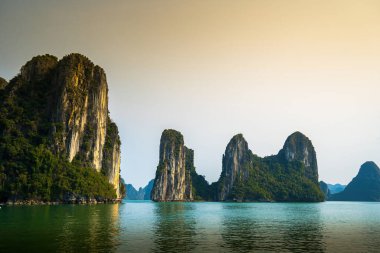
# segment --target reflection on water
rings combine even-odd
[[[321,218],[320,207],[322,207],[318,204],[311,204],[307,205],[301,204],[292,204],[294,205],[285,206],[284,212],[286,215],[283,223],[285,223],[283,234],[284,239],[283,240],[284,244],[282,247],[292,252],[325,252],[326,250],[323,235],[324,234],[323,227],[323,222]],[[299,217],[304,217],[301,219],[297,218]]]
[[[264,251],[316,252],[324,252],[322,223],[320,219],[320,214],[318,206],[291,204],[293,205],[276,204],[272,204],[264,206],[259,206],[262,204],[256,204],[256,206],[246,206],[233,203],[224,205],[224,214],[222,236],[225,244],[223,246],[233,251],[244,252],[250,252],[255,250]]]
[[[71,205],[28,207],[3,207],[0,211],[0,252],[200,252],[379,252],[380,244],[380,203],[359,203],[337,202],[310,204],[282,203],[156,203],[146,201],[142,202],[129,202],[122,204],[85,206]]]
[[[257,223],[253,220],[247,218],[237,217],[231,219],[230,217],[225,217],[223,224],[222,237],[225,244],[223,247],[227,247],[234,251],[241,252],[247,252],[251,251],[255,249],[259,250],[263,250],[263,248],[260,244],[265,240],[265,235],[259,233],[257,227]]]
[[[188,252],[194,249],[196,245],[193,237],[196,235],[195,226],[196,222],[193,214],[196,206],[189,203],[175,202],[177,203],[155,203],[155,221],[153,226],[155,237],[154,241],[155,245],[154,250],[156,252]]]
[[[69,205],[53,206],[8,207],[2,208],[0,213],[1,217],[0,240],[0,252],[96,252],[114,252],[117,246],[118,224],[118,204],[110,205],[84,206]]]
[[[57,240],[59,245],[57,249],[61,252],[74,252],[83,251],[98,252],[107,249],[108,252],[113,252],[116,248],[119,229],[118,224],[118,204],[111,204],[113,205],[95,206],[82,206],[82,208],[75,208],[67,211],[62,218],[62,231],[58,236]]]

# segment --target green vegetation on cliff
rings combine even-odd
[[[112,199],[116,197],[114,186],[110,184],[105,176],[81,162],[80,157],[85,154],[79,152],[77,156],[72,162],[68,162],[67,155],[63,152],[59,152],[54,148],[56,140],[62,139],[64,124],[60,122],[52,120],[57,100],[58,87],[55,81],[58,75],[57,65],[66,63],[58,62],[56,57],[49,55],[35,57],[22,68],[20,73],[7,84],[4,89],[0,89],[0,202],[18,200],[31,199],[45,201],[64,201],[69,198],[76,197],[104,199]],[[71,55],[71,57],[84,57],[77,55]],[[81,94],[72,94],[73,97]],[[70,68],[72,64],[65,67]],[[84,140],[83,145],[87,145]]]
[[[231,193],[227,198],[231,200],[248,201],[276,201],[285,202],[290,201],[305,202],[323,201],[324,197],[317,184],[308,178],[304,176],[305,172],[305,165],[298,161],[283,163],[272,157],[262,159],[252,154],[252,162],[245,165],[245,169],[248,173],[248,177],[245,179],[238,177],[233,186]]]
[[[248,148],[248,144],[241,134],[235,135],[230,141],[226,148],[222,164],[222,172],[218,181],[212,184],[210,191],[216,200],[223,201],[277,201],[286,202],[291,201],[304,202],[324,201],[324,196],[319,188],[318,179],[318,171],[315,151],[311,141],[301,133],[297,132],[287,138],[283,148],[279,151],[278,155],[269,156],[264,158],[258,157]]]

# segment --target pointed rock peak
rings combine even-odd
[[[230,141],[227,146],[225,152],[225,156],[226,158],[231,157],[233,157],[236,152],[240,158],[247,158],[248,152],[250,152],[247,141],[244,138],[242,134],[236,134]]]
[[[246,148],[247,149],[248,149],[248,145],[247,141],[246,141],[241,133],[234,135],[233,137],[230,141],[227,146],[227,150],[230,147],[241,146]]]
[[[369,162],[366,162],[362,165],[361,166],[358,175],[361,176],[369,176],[371,177],[376,176],[380,176],[380,170],[378,166],[372,161],[367,161]]]
[[[279,153],[280,157],[285,160],[290,162],[293,161],[300,161],[305,165],[306,169],[306,176],[315,181],[316,183],[318,180],[318,170],[316,154],[315,150],[310,139],[300,132],[297,131],[289,136],[286,140],[282,150]]]
[[[315,153],[314,148],[310,139],[300,132],[297,131],[289,136],[286,140],[284,144],[283,150],[285,151],[285,156],[286,160],[291,161],[296,160],[303,161],[306,156],[313,155],[309,153]]]
[[[308,137],[307,137],[302,133],[298,131],[295,132],[289,136],[288,137],[285,143],[285,144],[296,145],[298,143],[305,142],[303,143],[311,142]]]
[[[33,80],[36,81],[40,80],[45,77],[46,74],[56,66],[57,62],[58,62],[57,57],[47,54],[46,55],[38,56],[34,57],[24,65],[21,69],[21,75],[25,80],[29,81]]]
[[[161,137],[161,143],[164,142],[166,142],[175,143],[179,145],[183,145],[184,143],[183,135],[180,132],[173,129],[165,129],[162,134]]]
[[[5,87],[8,83],[4,78],[0,77],[0,89],[6,88]]]

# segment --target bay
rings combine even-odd
[[[380,203],[352,202],[296,203],[219,203],[215,202],[171,203],[156,203],[149,201],[130,201],[120,204],[84,205],[30,206],[3,206],[0,210],[0,252],[380,252]]]

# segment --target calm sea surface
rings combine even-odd
[[[15,207],[1,207],[0,212],[0,252],[186,252],[190,251],[195,252],[380,252],[380,203],[344,202],[331,202],[311,204],[285,203],[155,203],[147,201],[137,201],[117,204],[85,206],[75,205]]]

